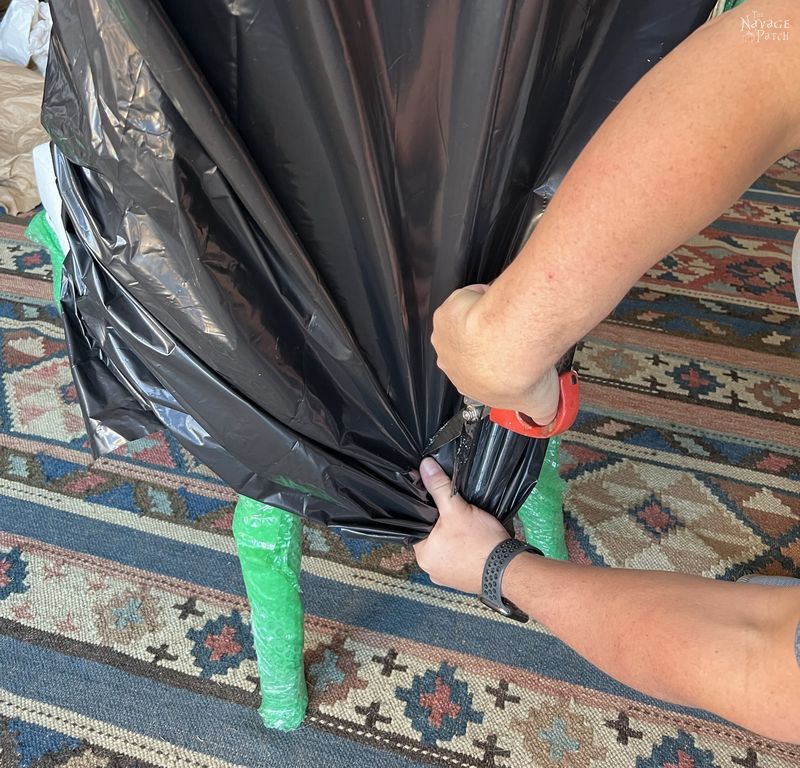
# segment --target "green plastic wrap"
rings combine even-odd
[[[559,474],[560,462],[559,457],[560,437],[550,439],[540,474],[536,485],[518,513],[521,520],[526,541],[541,551],[545,556],[555,559],[564,560],[568,559],[565,537],[563,514],[563,503],[566,484]]]
[[[262,701],[259,711],[265,726],[273,729],[292,730],[300,726],[305,715],[308,700],[303,664],[304,614],[299,585],[301,554],[302,523],[299,517],[241,495],[234,514],[233,530],[251,610],[251,624],[260,677]]]
[[[711,18],[718,16],[742,4],[746,0],[718,0],[711,13]]]
[[[54,302],[60,313],[61,281],[62,269],[65,255],[62,251],[57,237],[47,219],[46,213],[42,210],[32,218],[25,232],[25,236],[33,242],[45,248],[50,256],[53,268],[53,286]]]

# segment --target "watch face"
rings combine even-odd
[[[494,611],[505,615],[506,606],[499,606],[482,595],[479,595],[479,600],[483,605],[489,608]]]
[[[489,600],[480,594],[479,600],[482,604],[496,612],[506,617],[525,624],[529,619],[528,615],[512,604],[505,600],[499,605]]]
[[[515,605],[507,603],[504,611],[500,611],[503,615],[520,623],[527,623],[529,619],[529,615],[515,606]]]

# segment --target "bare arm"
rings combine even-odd
[[[442,368],[460,391],[490,405],[526,411],[542,422],[553,405],[539,402],[555,389],[536,385],[568,348],[602,320],[647,269],[718,215],[771,163],[800,144],[800,8],[796,0],[750,0],[739,11],[727,13],[699,29],[643,78],[609,116],[571,168],[527,244],[507,271],[483,294],[466,289],[453,294],[435,316],[433,341]],[[743,35],[741,17],[744,12],[761,11],[765,18],[791,20],[789,40],[750,42]]]
[[[765,736],[792,743],[800,743],[800,665],[795,655],[795,637],[800,619],[800,589],[739,584],[674,573],[586,567],[524,554],[511,562],[504,583],[504,594],[596,666],[635,689],[670,702],[705,709]],[[586,627],[602,627],[602,631],[587,633]]]
[[[510,563],[503,581],[503,594],[600,669],[640,691],[675,703],[706,709],[765,736],[800,744],[800,663],[795,655],[795,637],[800,619],[800,590],[731,583],[674,573],[587,567],[522,553]],[[433,460],[425,459],[420,473],[441,514],[430,536],[414,548],[419,564],[435,582],[473,593],[479,591],[483,566],[493,547],[508,536],[498,520],[451,494],[449,479]]]

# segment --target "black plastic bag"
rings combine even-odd
[[[42,119],[55,144],[54,157],[72,247],[64,265],[62,302],[71,360],[93,448],[99,454],[163,427],[241,493],[350,531],[413,540],[424,536],[437,516],[415,474],[430,437],[458,410],[460,398],[437,368],[429,341],[432,313],[459,285],[492,280],[515,253],[566,169],[611,108],[646,70],[707,17],[714,0],[624,0],[578,3],[496,0],[194,0],[51,0],[54,22]],[[507,521],[535,483],[546,445],[484,423],[462,493]],[[437,455],[446,468],[452,464],[451,447]]]

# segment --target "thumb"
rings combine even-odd
[[[420,473],[424,486],[433,499],[440,513],[446,513],[449,509],[453,499],[451,495],[451,481],[449,477],[434,459],[429,457],[422,460],[420,467]]]

